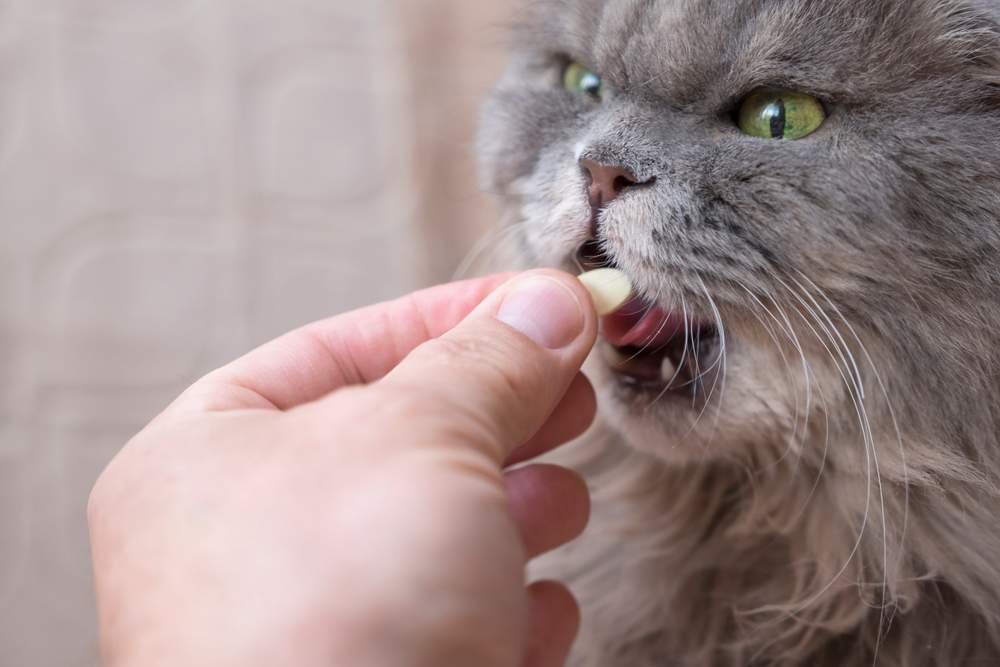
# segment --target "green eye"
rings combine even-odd
[[[807,95],[786,91],[762,90],[752,94],[744,100],[739,111],[738,123],[741,130],[746,134],[754,137],[792,140],[804,138],[819,129],[828,116],[820,101]]]
[[[592,71],[577,63],[572,63],[566,68],[563,79],[564,87],[569,91],[575,93],[582,93],[597,99],[602,98],[603,88],[602,78]]]

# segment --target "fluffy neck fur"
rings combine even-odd
[[[573,664],[577,667],[692,665],[877,665],[896,666],[993,664],[1000,654],[1000,596],[994,583],[1000,579],[1000,533],[983,530],[998,523],[997,517],[976,515],[978,505],[962,505],[964,493],[997,493],[935,455],[915,466],[921,448],[910,442],[909,486],[899,483],[900,461],[882,461],[882,487],[862,471],[841,469],[835,452],[819,470],[813,461],[785,455],[767,461],[671,466],[624,447],[603,427],[567,452],[568,462],[587,476],[595,498],[592,524],[584,538],[540,565],[540,571],[568,579],[584,606],[584,626]],[[847,450],[849,443],[830,441],[830,451]],[[941,483],[951,488],[944,504]]]

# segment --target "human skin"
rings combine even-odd
[[[553,582],[526,584],[527,561],[576,537],[588,522],[589,502],[585,484],[573,473],[555,466],[532,465],[509,469],[574,438],[588,428],[596,411],[593,390],[579,370],[596,339],[597,318],[589,295],[575,278],[550,270],[444,286],[315,324],[266,345],[197,382],[121,451],[98,481],[91,495],[89,515],[103,656],[106,666],[350,665],[354,667],[457,665],[552,667],[564,661],[579,625],[577,605],[565,587]]]

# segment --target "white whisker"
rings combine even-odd
[[[681,294],[681,301],[684,325],[684,345],[681,357],[673,375],[667,383],[665,387],[651,402],[646,408],[647,411],[666,396],[672,386],[674,381],[678,378],[686,360],[688,352],[688,312],[686,300]]]
[[[805,440],[811,420],[813,374],[802,347],[787,315],[773,297],[768,294],[768,298],[780,312],[784,320],[784,324],[741,282],[740,286],[748,295],[774,322],[797,351],[801,360],[806,390],[806,407],[803,427],[802,438],[799,442],[800,460],[805,446]],[[828,404],[825,394],[817,385],[820,401],[823,406],[824,424],[824,437],[823,452],[819,467],[809,492],[803,502],[799,511],[791,521],[795,523],[804,515],[821,482],[827,463],[829,454],[830,434],[829,413],[827,409]],[[769,325],[750,307],[749,311],[762,326],[774,343],[779,352],[788,375],[790,375],[790,364],[782,346]],[[796,417],[793,427],[793,441],[798,433],[798,400],[796,396]],[[786,451],[774,465],[778,465],[787,455]]]
[[[456,281],[468,278],[473,268],[487,253],[495,251],[512,237],[521,232],[527,227],[527,222],[500,225],[489,231],[476,243],[463,260],[453,274],[452,280]]]
[[[830,343],[839,353],[835,355],[818,331],[804,314],[796,308],[803,321],[833,360],[835,366],[850,390],[849,395],[854,406],[862,433],[868,479],[865,510],[857,541],[842,568],[825,587],[811,597],[804,605],[812,604],[828,591],[847,569],[850,563],[859,552],[868,525],[871,508],[871,494],[872,472],[875,471],[875,481],[878,488],[882,517],[883,539],[883,550],[887,550],[887,530],[885,516],[884,494],[877,455],[870,423],[864,403],[861,399],[863,392],[858,385],[861,381],[860,373],[851,377],[851,368],[843,351],[838,348],[837,339],[827,328],[817,311],[823,311],[812,306],[782,280],[774,277],[801,305],[823,332]],[[883,597],[881,627],[883,623],[886,604],[887,584],[883,576]]]
[[[775,317],[773,313],[750,291],[746,290],[751,297],[775,322],[789,338],[799,355],[802,365],[805,380],[806,402],[802,438],[798,443],[800,459],[804,446],[812,405],[812,373],[805,354],[804,349],[787,314],[776,299],[772,295],[767,295],[770,301],[781,316],[784,324]],[[778,465],[787,457],[798,432],[798,401],[796,397],[796,416],[792,439],[782,456],[772,465]]]
[[[706,440],[706,448],[713,440],[718,424],[719,413],[725,389],[726,359],[726,336],[725,327],[718,307],[708,290],[703,280],[699,279],[702,290],[713,312],[720,348],[719,355],[713,363],[704,373],[710,373],[718,371],[700,412],[691,428],[692,432],[696,429],[712,401],[717,387],[721,380],[722,386],[719,397],[719,407],[716,411],[716,416],[712,433]]]
[[[906,455],[898,420],[883,379],[870,353],[855,329],[840,310],[819,286],[802,273],[798,272],[802,279],[806,281],[828,305],[845,325],[864,356],[870,367],[886,403],[886,408],[889,413],[896,437],[902,464],[904,493],[904,505],[899,548],[897,559],[897,568],[905,553],[905,541],[908,523],[910,498],[909,479]],[[884,632],[888,633],[894,613],[886,622]],[[883,555],[885,560],[886,570],[888,565],[888,554],[884,551]],[[885,603],[886,591],[883,589],[883,607]],[[877,643],[875,653],[877,661],[878,647]],[[885,523],[884,512],[883,508],[883,523]],[[884,574],[888,577],[888,570]]]

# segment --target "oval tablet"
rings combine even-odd
[[[616,269],[606,268],[589,272],[579,276],[579,280],[587,289],[591,295],[599,315],[603,317],[611,314],[622,308],[633,296],[633,288],[629,277],[623,272]]]

